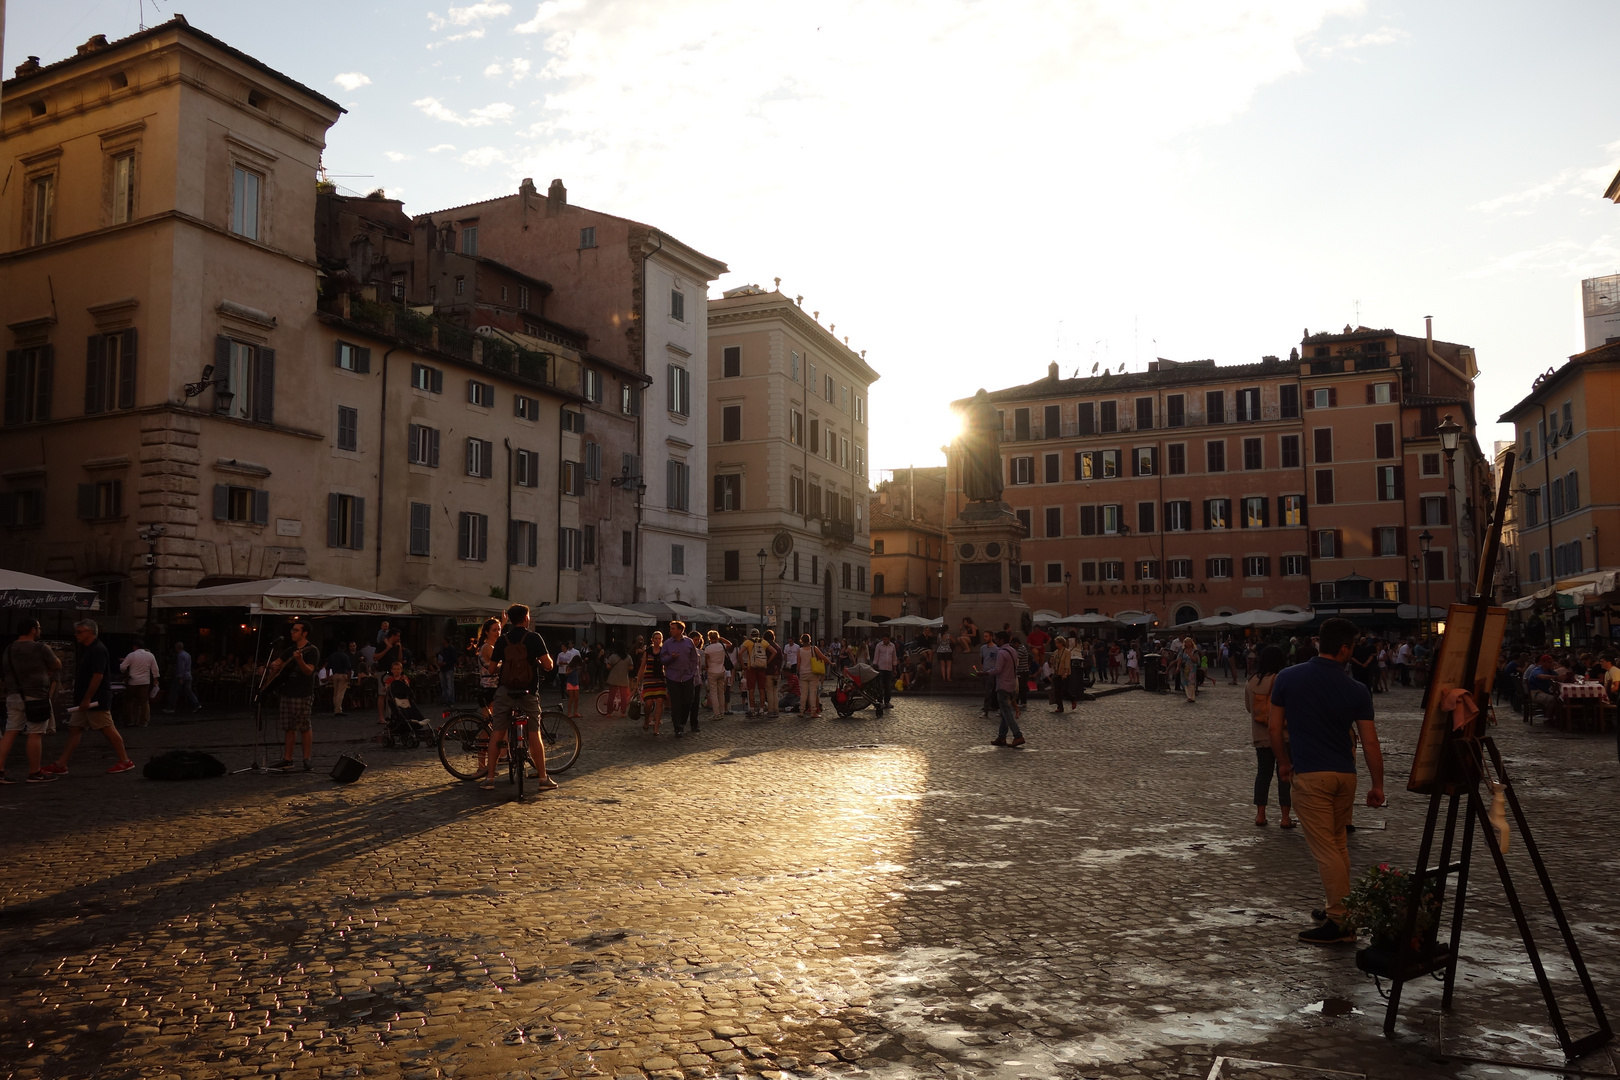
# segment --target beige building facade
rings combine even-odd
[[[710,303],[707,371],[709,427],[709,601],[757,612],[762,605],[775,611],[777,633],[838,636],[849,619],[869,613],[870,540],[868,506],[869,387],[880,377],[864,359],[781,291],[745,285]]]

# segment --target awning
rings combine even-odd
[[[667,622],[673,620],[680,620],[688,624],[697,623],[720,625],[727,625],[727,620],[721,613],[713,609],[697,607],[677,601],[656,601],[623,605],[628,609],[652,616],[645,622]]]
[[[1067,616],[1053,621],[1052,625],[1074,627],[1113,628],[1119,628],[1125,624],[1111,617],[1095,613],[1086,613]]]
[[[714,604],[710,609],[723,617],[722,621],[730,625],[764,625],[764,617],[760,614],[738,609],[734,609]]]
[[[9,570],[0,570],[0,608],[15,609],[59,609],[92,610],[99,606],[97,593],[93,590],[50,579]]]
[[[910,628],[926,628],[943,627],[943,619],[929,619],[916,615],[907,615],[887,620],[880,625],[889,627]]]
[[[247,608],[252,613],[409,615],[413,610],[407,601],[387,595],[324,582],[286,577],[234,583],[207,588],[159,594],[152,599],[153,606],[161,608]]]
[[[1304,625],[1316,617],[1310,612],[1284,612],[1261,609],[1253,610],[1224,616],[1220,615],[1211,616],[1179,625],[1177,629],[1196,630],[1289,628]]]
[[[592,601],[579,601],[565,604],[547,605],[531,608],[531,619],[534,624],[556,626],[573,626],[604,625],[645,627],[655,621],[652,617],[640,611]]]
[[[845,628],[876,628],[880,626],[893,624],[884,624],[861,618],[852,618],[843,624]]]
[[[508,602],[499,598],[438,586],[429,586],[410,598],[413,613],[420,615],[477,618],[494,616],[508,606]]]
[[[1583,576],[1591,579],[1574,585],[1561,581],[1558,586],[1560,596],[1570,598],[1577,604],[1596,604],[1604,597],[1614,593],[1620,585],[1620,571],[1598,572]]]

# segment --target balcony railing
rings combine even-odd
[[[854,538],[854,527],[852,523],[829,520],[822,520],[822,534],[824,538],[843,543],[852,543]]]
[[[1001,438],[1004,443],[1045,440],[1049,438],[1104,437],[1139,432],[1133,415],[1118,417],[1115,427],[1108,431],[1102,430],[1101,425],[1093,425],[1093,431],[1081,433],[1077,421],[1062,421],[1059,433],[1049,433],[1043,423],[1031,423],[1027,435],[1021,435],[1015,425],[1004,425]],[[1280,406],[1273,401],[1262,404],[1261,416],[1238,418],[1236,405],[1228,405],[1218,417],[1208,418],[1203,409],[1187,409],[1183,424],[1172,426],[1162,423],[1139,430],[1171,433],[1192,427],[1202,427],[1229,424],[1242,424],[1283,419]],[[1286,419],[1298,419],[1298,412]]]
[[[559,371],[558,358],[552,353],[527,350],[503,338],[474,332],[442,318],[421,314],[404,305],[372,302],[354,298],[340,297],[322,304],[323,310],[424,349],[488,368],[545,387],[558,387]],[[577,383],[577,371],[571,373]],[[570,384],[563,389],[577,389]]]

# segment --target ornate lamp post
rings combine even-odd
[[[757,559],[759,570],[759,612],[762,626],[764,625],[765,611],[765,585],[764,574],[768,556],[766,550],[762,548],[757,552]]]
[[[1431,638],[1432,634],[1430,630],[1430,610],[1432,599],[1430,583],[1428,554],[1434,537],[1426,528],[1418,537],[1422,559],[1424,594],[1424,633],[1425,639]]]
[[[1457,517],[1455,504],[1454,457],[1458,449],[1463,428],[1455,422],[1450,414],[1446,414],[1436,430],[1445,459],[1447,475],[1447,511],[1453,532],[1454,541],[1461,535],[1456,523]],[[1457,582],[1458,598],[1462,600],[1461,547],[1460,543],[1454,543],[1458,566],[1453,569]]]

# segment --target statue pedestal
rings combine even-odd
[[[1004,625],[1023,635],[1032,628],[1031,611],[1022,598],[1019,571],[1023,526],[1006,502],[970,502],[960,516],[951,521],[947,528],[952,555],[952,598],[944,610],[945,628],[954,633],[964,617],[971,618],[980,630],[1000,631]]]

